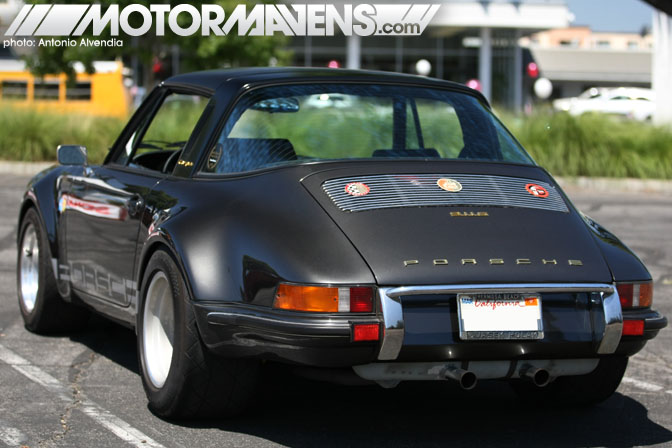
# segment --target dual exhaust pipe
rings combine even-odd
[[[466,390],[470,390],[474,388],[477,383],[477,379],[476,375],[472,372],[464,369],[458,368],[449,368],[445,371],[444,375],[446,379],[451,379],[457,381],[462,389]]]
[[[461,388],[465,390],[472,390],[476,385],[478,380],[476,375],[472,372],[461,368],[448,368],[444,373],[444,377],[458,382]],[[547,370],[528,365],[524,365],[519,371],[519,376],[530,381],[537,387],[545,387],[551,380],[550,374]]]
[[[530,366],[523,366],[519,373],[521,377],[529,380],[538,387],[544,387],[550,383],[551,379],[550,373],[547,370]]]

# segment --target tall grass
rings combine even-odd
[[[100,163],[103,159],[124,125],[124,120],[119,119],[67,114],[62,114],[21,107],[8,107],[4,105],[0,109],[0,159],[4,160],[25,161],[56,161],[56,147],[61,144],[77,144],[87,146],[90,163]]]
[[[566,114],[553,114],[549,111],[542,111],[526,118],[507,113],[499,114],[504,122],[540,165],[556,175],[571,176],[591,176],[672,179],[672,129],[656,127],[650,124],[621,120],[596,114],[573,117]],[[125,124],[125,120],[77,115],[58,114],[26,108],[14,108],[0,104],[0,159],[24,161],[54,161],[58,144],[79,144],[87,147],[91,163],[100,163]],[[289,136],[294,140],[315,143],[321,152],[331,149],[330,145],[342,145],[350,142],[328,142],[323,138],[330,134],[326,131],[335,126],[343,125],[328,114],[323,113],[324,123],[316,123],[308,118],[301,129],[292,129]],[[363,141],[351,148],[356,152],[364,147],[368,151],[386,147],[387,141]],[[361,130],[362,123],[346,123],[353,137],[350,141],[357,141],[358,134],[377,135],[371,129]],[[453,142],[447,143],[446,154],[452,151]],[[283,117],[278,113],[278,126]],[[180,123],[186,122],[182,113]],[[369,117],[367,123],[377,122]],[[437,147],[441,146],[439,141],[432,144]]]
[[[587,114],[577,117],[573,117],[565,113],[554,114],[549,111],[543,111],[530,117],[519,117],[509,114],[502,114],[501,118],[537,162],[555,175],[572,176],[618,177],[672,179],[672,129],[598,114]]]

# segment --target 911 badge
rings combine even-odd
[[[370,188],[365,184],[361,182],[354,182],[348,183],[345,187],[345,192],[352,196],[359,197],[367,195],[370,191]]]
[[[448,178],[442,178],[437,181],[437,185],[442,189],[449,192],[458,192],[462,190],[462,184],[456,180]]]
[[[549,196],[549,192],[543,187],[537,184],[529,183],[525,185],[525,187],[528,193],[536,197],[542,198],[546,198]]]

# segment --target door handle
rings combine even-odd
[[[142,197],[138,195],[133,195],[127,202],[128,213],[130,217],[137,217],[141,212],[144,205],[144,201]]]

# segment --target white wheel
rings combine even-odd
[[[39,246],[37,233],[33,224],[28,224],[24,232],[20,250],[20,260],[19,265],[20,273],[19,277],[21,294],[19,296],[23,306],[27,313],[32,313],[36,303],[39,283]]]
[[[87,323],[89,314],[88,310],[64,301],[59,294],[57,284],[51,263],[48,241],[36,210],[31,208],[26,211],[19,228],[19,243],[17,249],[16,287],[19,306],[26,328],[31,331],[39,333],[49,333],[75,330],[83,328]]]
[[[175,324],[175,319],[172,294],[170,282],[162,271],[157,271],[152,277],[144,304],[142,334],[144,348],[143,353],[144,361],[149,379],[154,387],[160,388],[164,386],[170,370],[173,354],[173,347]]]
[[[218,358],[209,352],[200,337],[193,305],[182,274],[173,257],[166,250],[158,249],[151,257],[144,272],[137,320],[138,342],[138,356],[142,382],[152,411],[164,417],[177,418],[191,418],[199,416],[218,417],[237,414],[243,411],[252,403],[258,376],[259,363],[255,360]]]

